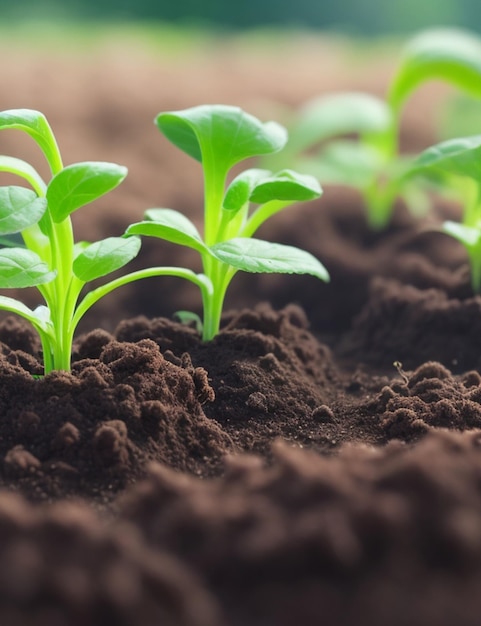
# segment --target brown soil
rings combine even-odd
[[[179,281],[141,282],[105,300],[86,320],[74,350],[72,372],[33,377],[41,372],[38,338],[25,325],[9,317],[0,324],[0,624],[7,626],[80,626],[108,624],[123,626],[292,626],[385,626],[477,626],[481,607],[481,453],[480,298],[470,296],[464,251],[432,229],[444,216],[456,214],[457,207],[439,204],[428,217],[415,221],[400,204],[388,229],[381,234],[368,231],[359,197],[342,189],[328,189],[321,200],[277,218],[260,233],[267,238],[302,246],[323,259],[333,278],[328,286],[311,278],[238,275],[232,285],[221,333],[211,342],[202,344],[195,330],[168,319],[177,308],[199,309],[199,294]],[[2,108],[28,106],[45,111],[66,147],[66,161],[93,158],[118,161],[131,166],[131,180],[95,224],[78,219],[80,236],[95,237],[122,231],[137,209],[161,203],[199,216],[200,180],[191,173],[190,164],[171,153],[150,125],[157,110],[216,100],[240,104],[258,114],[270,99],[294,106],[320,89],[313,82],[313,66],[300,73],[302,48],[280,68],[276,58],[254,63],[227,46],[222,53],[173,66],[145,54],[129,60],[112,54],[78,64],[74,82],[63,85],[60,61],[19,57],[16,75],[3,66],[4,84],[15,84],[15,102],[5,96]],[[431,138],[420,114],[433,100],[427,97],[407,116],[404,143],[419,148]],[[323,70],[323,90],[361,87],[356,71],[340,73],[336,48],[331,67]],[[187,262],[184,252],[150,242],[139,259],[139,265]],[[382,72],[364,88],[382,92]],[[63,92],[62,106],[46,97],[55,90]],[[225,72],[238,76],[227,93]],[[193,81],[201,66],[205,70],[202,84]]]

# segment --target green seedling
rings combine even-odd
[[[47,184],[31,165],[21,159],[0,155],[0,171],[16,175],[30,186],[0,186],[0,235],[3,247],[0,251],[0,289],[36,287],[45,302],[33,310],[18,300],[7,296],[0,296],[0,309],[15,313],[29,321],[39,333],[42,345],[45,373],[55,370],[70,370],[71,351],[74,332],[81,318],[92,305],[109,292],[132,281],[151,276],[170,274],[184,276],[203,285],[203,277],[197,278],[191,271],[174,268],[150,268],[125,275],[97,288],[80,298],[81,292],[86,284],[123,267],[138,254],[141,242],[139,237],[111,237],[92,243],[74,241],[71,214],[117,187],[126,176],[126,168],[112,163],[98,162],[82,162],[64,167],[55,137],[44,115],[35,110],[21,109],[0,112],[0,130],[15,129],[25,132],[33,138],[43,152],[49,166],[51,177]]]
[[[454,238],[464,246],[468,255],[471,271],[471,283],[474,293],[481,293],[481,135],[454,139],[442,142],[425,150],[414,162],[410,173],[441,177],[446,188],[451,189],[457,197],[462,199],[464,206],[462,222],[445,221],[442,226],[442,232]]]
[[[384,100],[364,93],[339,93],[314,99],[303,107],[290,129],[290,142],[283,153],[299,170],[316,176],[325,183],[348,185],[359,189],[366,205],[368,222],[373,229],[383,229],[390,220],[395,199],[402,196],[415,215],[427,208],[429,203],[425,191],[432,187],[427,179],[423,188],[408,175],[413,156],[401,156],[398,144],[403,113],[407,102],[415,91],[428,81],[441,80],[451,84],[471,96],[481,97],[481,40],[465,32],[451,29],[424,31],[408,42]]]
[[[181,111],[160,113],[155,120],[157,127],[173,144],[202,164],[204,179],[204,225],[202,237],[192,221],[183,214],[172,209],[156,208],[147,211],[144,220],[127,228],[127,235],[143,235],[155,237],[194,249],[201,255],[205,283],[201,286],[203,302],[203,340],[210,340],[218,333],[226,290],[237,271],[310,274],[327,282],[329,276],[323,265],[308,252],[289,246],[267,242],[253,237],[259,227],[270,217],[294,203],[319,197],[322,190],[313,176],[301,175],[287,169],[276,173],[262,169],[246,169],[228,184],[229,173],[235,165],[249,158],[276,152],[286,144],[287,136],[285,129],[275,122],[263,123],[236,107],[220,105],[204,105]]]

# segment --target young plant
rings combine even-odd
[[[237,271],[310,274],[326,281],[330,278],[323,265],[310,254],[294,247],[267,242],[253,237],[259,227],[270,217],[296,202],[317,198],[322,193],[319,184],[313,177],[299,174],[287,169],[276,173],[256,168],[244,170],[227,185],[228,176],[233,166],[251,157],[272,153],[281,149],[286,144],[287,134],[284,128],[274,122],[263,123],[236,107],[221,105],[203,105],[180,111],[160,113],[155,120],[157,127],[172,143],[202,164],[204,179],[204,225],[202,237],[196,227],[185,215],[172,209],[156,208],[147,210],[144,221],[130,226],[126,234],[152,236],[194,249],[201,255],[205,284],[201,287],[203,302],[203,340],[211,340],[218,332],[226,290]]]
[[[69,370],[73,337],[77,324],[89,308],[102,297],[114,289],[134,280],[151,276],[170,274],[184,276],[203,286],[203,277],[197,278],[191,271],[174,268],[151,268],[126,275],[99,287],[79,299],[83,287],[89,282],[121,268],[139,253],[140,237],[110,237],[94,243],[74,242],[71,214],[115,188],[126,177],[126,168],[112,163],[98,162],[82,162],[64,167],[55,137],[44,115],[34,110],[20,109],[0,112],[0,130],[16,129],[31,135],[42,151],[50,168],[51,178],[47,184],[35,169],[23,160],[7,156],[0,156],[0,170],[20,177],[30,188],[22,186],[0,186],[0,235],[2,243],[12,245],[0,249],[0,289],[36,287],[45,303],[32,310],[20,301],[4,295],[0,295],[0,309],[15,313],[29,321],[39,333],[42,345],[45,373],[55,370]],[[24,245],[18,245],[18,237],[11,236],[19,232]]]
[[[411,210],[416,213],[427,205],[427,199],[423,189],[407,175],[413,158],[409,155],[401,156],[398,144],[403,111],[410,96],[426,82],[435,79],[442,80],[473,96],[481,97],[481,40],[465,32],[453,29],[427,30],[410,40],[404,50],[401,61],[390,84],[385,101],[364,93],[341,93],[314,99],[303,108],[291,128],[290,139],[285,155],[300,170],[317,176],[325,183],[346,184],[359,189],[363,196],[367,210],[367,219],[372,228],[381,229],[389,222],[395,197],[402,196]]]
[[[456,195],[461,198],[464,204],[463,218],[461,223],[450,221],[445,221],[442,226],[442,232],[454,238],[464,246],[468,255],[471,271],[471,283],[474,293],[481,293],[481,135],[448,140],[427,149],[415,161],[411,169],[411,174],[417,174],[442,177],[445,187],[453,190]]]

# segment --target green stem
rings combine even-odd
[[[79,304],[71,321],[70,328],[70,332],[73,334],[80,320],[85,314],[96,302],[109,293],[122,286],[141,279],[159,276],[173,276],[183,278],[195,284],[200,288],[203,300],[208,300],[212,295],[213,288],[210,280],[204,274],[196,274],[192,271],[187,269],[175,267],[155,267],[136,271],[114,280],[102,286],[87,294]]]
[[[272,200],[257,208],[250,217],[240,234],[241,237],[252,237],[260,226],[268,219],[275,214],[294,203],[291,201]]]
[[[202,291],[203,301],[203,310],[204,314],[203,323],[203,333],[202,337],[203,341],[209,341],[215,337],[219,332],[222,313],[226,291],[229,284],[236,271],[231,267],[214,259],[216,270],[215,281],[212,280],[212,292]]]

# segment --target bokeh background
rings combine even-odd
[[[403,33],[433,25],[455,25],[477,29],[481,26],[481,6],[478,0],[405,0],[401,2],[388,2],[381,0],[344,0],[340,2],[324,2],[317,0],[246,0],[240,2],[227,2],[223,0],[135,0],[48,0],[44,1],[32,0],[2,0],[0,4],[2,20],[37,20],[81,19],[110,21],[159,20],[181,24],[210,24],[220,28],[246,28],[277,25],[335,30],[360,35],[370,34]]]
[[[116,191],[73,215],[76,238],[93,241],[105,236],[122,234],[128,224],[142,219],[144,210],[151,207],[169,207],[182,211],[201,225],[203,201],[201,166],[171,146],[154,127],[153,121],[158,112],[215,102],[239,106],[262,119],[275,119],[288,127],[297,111],[311,98],[341,91],[361,91],[384,97],[403,45],[410,35],[430,27],[458,27],[481,31],[481,5],[478,0],[405,0],[399,3],[382,0],[343,0],[337,3],[314,0],[249,0],[238,2],[217,0],[0,0],[0,109],[35,108],[45,113],[56,135],[65,164],[86,160],[113,161],[128,167],[129,176]],[[181,280],[165,278],[132,285],[98,303],[87,317],[86,326],[111,329],[124,317],[138,314],[171,316],[178,309],[201,311],[197,288]],[[320,258],[330,270],[334,265],[333,238],[319,219],[331,210],[335,216],[348,204],[357,205],[361,216],[363,208],[358,198],[326,187],[320,203],[299,208],[296,226],[281,214],[259,235],[278,242],[299,244]],[[314,294],[322,330],[332,322],[321,315],[333,293],[314,278],[238,275],[232,281],[225,308],[250,306],[266,298],[279,307],[293,301],[304,304],[304,294]],[[445,98],[454,90],[436,82],[421,89],[406,107],[401,140],[403,149],[422,150],[440,136]],[[178,265],[200,270],[198,258],[182,248],[152,240],[146,242],[135,266]],[[26,159],[47,175],[45,161],[32,141],[15,131],[1,131],[0,153]],[[292,242],[293,232],[305,223],[306,241]],[[21,298],[33,307],[39,296],[22,293]],[[479,102],[475,102],[475,129],[480,127]],[[465,114],[453,119],[470,122]]]

